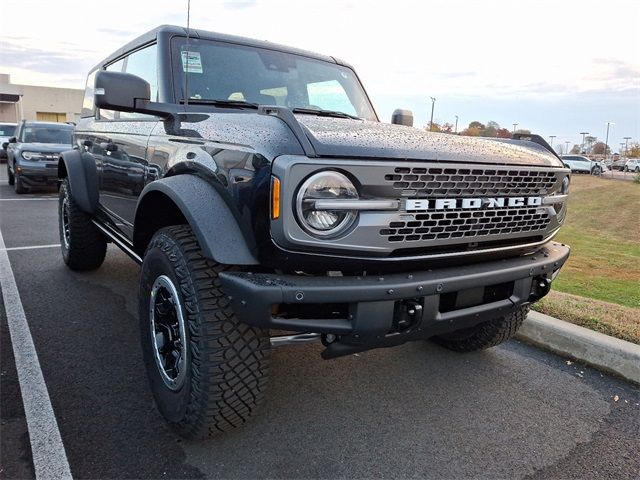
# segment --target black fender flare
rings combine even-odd
[[[69,179],[70,187],[74,200],[82,211],[90,214],[94,214],[98,205],[99,195],[99,190],[97,169],[92,155],[88,153],[82,153],[77,150],[69,150],[61,154],[58,163],[58,177],[60,181],[66,177]]]
[[[157,192],[164,194],[177,206],[193,231],[205,257],[221,264],[232,265],[255,265],[260,264],[253,253],[256,244],[244,234],[236,218],[222,196],[209,182],[198,176],[190,174],[180,174],[153,181],[144,188],[138,200],[134,225],[134,245],[137,231],[141,224],[141,207],[150,193]]]

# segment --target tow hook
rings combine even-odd
[[[529,300],[530,302],[536,301],[543,297],[550,291],[551,287],[551,280],[545,277],[537,277],[533,280],[530,293]]]
[[[407,330],[421,322],[422,318],[423,310],[422,304],[418,300],[412,299],[397,302],[394,314],[394,319],[393,323],[396,331],[402,332]]]

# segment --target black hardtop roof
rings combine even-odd
[[[189,28],[189,36],[193,38],[211,40],[274,50],[299,55],[348,66],[347,64],[333,57],[282,45],[266,41],[208,31],[199,29]],[[110,55],[98,64],[93,70],[100,68],[104,65],[116,60],[126,54],[140,47],[156,40],[158,36],[162,34],[182,36],[187,36],[187,29],[183,27],[172,25],[161,25],[141,35],[128,43]]]

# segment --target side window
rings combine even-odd
[[[158,101],[158,85],[157,62],[157,45],[154,44],[132,53],[128,56],[124,71],[137,76],[147,81],[150,85],[150,101]],[[150,119],[155,118],[152,116],[134,113],[120,112],[120,119]]]
[[[326,110],[334,110],[353,115],[358,115],[346,92],[340,83],[336,80],[325,81],[307,84],[307,90],[309,101],[309,105],[319,107]]]
[[[109,110],[105,110],[101,109],[99,113],[100,113],[99,117],[103,120],[113,120],[118,118],[119,112]],[[122,68],[124,63],[124,59],[121,59],[109,65],[104,70],[118,72],[122,71]]]

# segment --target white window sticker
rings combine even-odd
[[[203,71],[200,52],[188,51],[181,51],[182,63],[183,71],[190,73],[198,73],[202,75]]]

